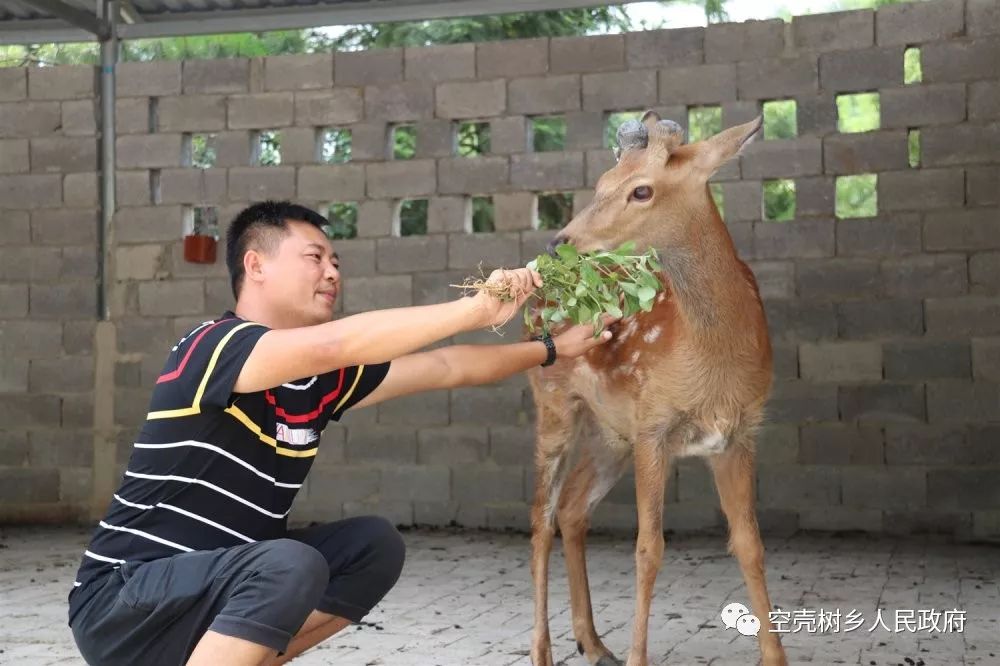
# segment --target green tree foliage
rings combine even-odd
[[[791,139],[797,137],[797,106],[795,100],[782,100],[763,103],[764,129],[764,140],[785,139]]]
[[[764,219],[774,221],[785,221],[794,219],[796,207],[796,192],[794,180],[783,179],[779,180],[765,181],[763,187]]]
[[[565,226],[573,216],[573,197],[572,193],[558,192],[538,196],[537,203],[538,229],[543,230],[558,230]]]
[[[427,235],[428,209],[428,199],[414,199],[402,202],[399,210],[400,232],[401,236]]]
[[[316,52],[326,41],[317,30],[293,30],[258,33],[240,33],[217,35],[131,40],[123,41],[120,46],[120,61],[176,60],[187,59],[212,59],[232,57],[251,57]],[[0,46],[0,66],[22,66],[68,64],[97,64],[99,60],[99,46],[95,43],[70,43],[66,44],[47,44]]]
[[[486,233],[495,231],[495,208],[491,197],[473,197],[471,200],[472,212],[472,230],[476,233]]]
[[[383,47],[418,46],[521,38],[573,36],[662,27],[658,25],[635,25],[620,4],[596,8],[507,14],[436,20],[368,24],[351,26],[337,34],[317,29],[129,40],[121,44],[121,61],[142,61],[168,59],[208,59],[310,53]],[[100,51],[96,43],[0,46],[0,66],[52,65],[57,64],[98,64]],[[725,20],[724,0],[668,0],[662,4],[672,2],[690,2],[704,6],[707,19],[711,21]]]
[[[329,237],[333,239],[349,239],[357,237],[358,207],[356,203],[334,203],[329,206],[327,216],[330,223],[326,228],[326,232]]]
[[[340,35],[328,38],[326,48],[338,50],[404,46],[420,46],[544,36],[569,36],[600,32],[624,31],[631,28],[631,23],[621,6],[600,8],[505,14],[490,16],[408,22],[381,23],[353,26]]]
[[[566,119],[561,116],[533,118],[531,129],[532,147],[535,152],[559,151],[565,149],[566,131]]]

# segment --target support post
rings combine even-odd
[[[100,93],[101,143],[100,147],[101,163],[101,226],[98,230],[98,320],[105,320],[109,317],[108,292],[109,237],[113,231],[112,224],[116,206],[116,169],[115,148],[116,140],[115,111],[116,101],[115,78],[119,44],[117,36],[117,0],[102,0],[101,6],[104,20],[111,26],[110,36],[100,43]]]
[[[115,382],[114,371],[117,358],[116,325],[110,303],[115,284],[114,259],[114,231],[113,222],[116,210],[115,102],[116,98],[115,79],[119,45],[117,31],[118,9],[116,0],[100,0],[99,9],[111,28],[108,38],[100,42],[100,119],[101,123],[100,152],[100,198],[101,212],[98,229],[97,256],[98,267],[96,323],[93,348],[95,368],[93,428],[93,456],[90,519],[95,520],[102,516],[114,492],[117,475],[117,435],[115,427]]]

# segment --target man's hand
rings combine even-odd
[[[542,286],[542,278],[538,272],[525,268],[511,270],[499,269],[492,272],[486,282],[487,286],[499,286],[508,285],[511,293],[515,296],[514,300],[504,301],[486,291],[480,291],[475,298],[482,314],[483,326],[499,326],[506,323],[515,316],[518,311],[533,293],[535,289]]]
[[[553,337],[556,348],[556,358],[575,358],[582,355],[591,349],[605,343],[612,338],[612,333],[608,330],[603,331],[598,337],[594,338],[595,328],[592,324],[576,325]],[[605,328],[610,324],[618,320],[618,318],[605,314],[602,319]]]

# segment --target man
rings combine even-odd
[[[189,331],[169,353],[122,482],[85,552],[69,601],[69,622],[81,653],[90,664],[282,664],[366,615],[396,583],[404,561],[404,543],[390,522],[378,517],[359,517],[299,530],[287,530],[287,515],[316,455],[320,433],[330,419],[339,420],[345,411],[415,392],[494,382],[560,356],[574,358],[611,337],[609,332],[594,340],[592,326],[575,326],[545,345],[540,341],[484,346],[453,346],[422,352],[416,351],[454,334],[507,322],[540,284],[540,275],[524,268],[505,273],[520,286],[524,295],[509,303],[483,293],[436,305],[374,311],[331,321],[341,283],[338,258],[322,228],[328,221],[312,210],[288,203],[264,202],[241,211],[228,230],[227,261],[236,303],[234,309]]]

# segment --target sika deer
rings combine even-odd
[[[537,409],[535,497],[532,512],[532,569],[535,597],[535,621],[531,655],[534,666],[552,666],[547,606],[548,563],[557,519],[561,533],[570,585],[573,629],[580,650],[592,665],[609,666],[619,663],[599,638],[594,625],[585,562],[585,539],[591,512],[622,475],[630,459],[634,461],[639,530],[635,554],[637,572],[634,626],[627,666],[646,666],[648,621],[652,592],[664,550],[662,515],[667,472],[676,457],[702,456],[710,465],[730,531],[729,548],[739,562],[754,612],[761,622],[759,645],[764,666],[786,665],[785,653],[768,617],[771,607],[765,581],[764,552],[756,519],[754,495],[755,433],[771,390],[772,358],[766,320],[753,272],[739,259],[706,182],[728,160],[736,157],[761,129],[762,118],[728,129],[704,141],[685,145],[680,126],[647,110],[640,122],[630,121],[618,131],[617,164],[599,178],[594,199],[550,242],[550,251],[561,242],[571,242],[581,251],[610,250],[631,239],[641,251],[655,246],[662,260],[665,291],[657,296],[654,307],[613,324],[614,339],[578,358],[531,371],[529,378]]]

